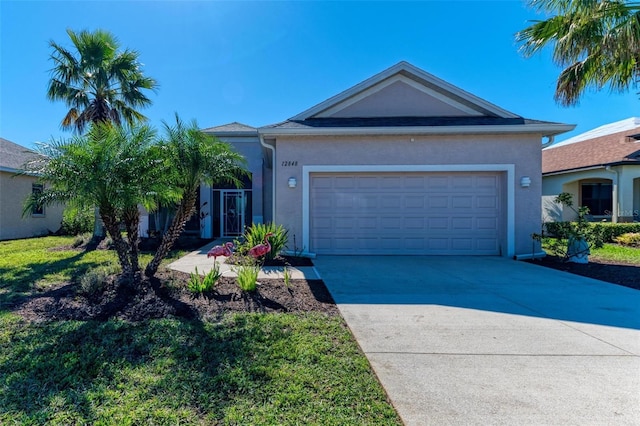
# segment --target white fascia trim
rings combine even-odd
[[[387,87],[397,82],[401,82],[410,86],[417,90],[426,94],[462,112],[471,116],[482,116],[483,114],[479,111],[461,103],[450,97],[444,95],[426,86],[408,78],[400,74],[398,74],[373,86],[354,96],[327,109],[316,115],[318,118],[330,117],[334,114]]]
[[[406,172],[506,172],[507,176],[507,213],[507,224],[506,235],[507,241],[506,256],[511,257],[515,256],[515,164],[461,164],[459,165],[306,165],[302,167],[302,229],[303,247],[310,248],[310,174],[315,173],[335,173]]]
[[[540,134],[547,136],[559,134],[573,130],[574,125],[554,124],[524,124],[522,125],[498,125],[484,126],[480,125],[468,126],[422,126],[390,127],[348,127],[342,128],[338,127],[324,128],[298,128],[294,129],[272,128],[262,128],[259,130],[260,134],[274,136],[299,135],[399,135],[440,134],[444,135],[455,134]]]

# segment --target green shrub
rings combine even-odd
[[[636,247],[640,247],[640,231],[635,233],[626,233],[616,237],[614,240],[619,244],[626,246]]]
[[[245,230],[245,232],[243,236],[244,242],[241,243],[236,240],[236,252],[240,255],[246,255],[251,248],[264,242],[265,236],[269,233],[273,234],[268,240],[272,250],[265,255],[265,260],[273,260],[284,248],[288,241],[288,231],[281,225],[277,226],[273,223],[269,223],[267,224],[253,224]]]
[[[622,223],[601,222],[590,224],[603,242],[610,243],[614,242],[615,238],[627,233],[636,233],[640,232],[640,223]]]
[[[249,292],[254,292],[257,288],[257,280],[260,267],[256,265],[251,265],[245,264],[238,267],[237,271],[237,280],[238,286],[242,291]]]
[[[200,276],[196,266],[195,273],[190,273],[190,278],[187,284],[188,289],[194,293],[201,294],[205,292],[209,292],[213,290],[218,281],[221,276],[220,270],[218,265],[214,263],[214,267],[203,277]]]
[[[64,210],[60,233],[64,235],[76,235],[93,232],[94,222],[94,208],[84,208],[68,207]]]
[[[103,293],[108,282],[107,278],[111,275],[119,273],[116,265],[112,265],[110,268],[105,266],[89,270],[80,278],[79,285],[77,292],[81,295],[88,298],[93,298],[97,297]]]

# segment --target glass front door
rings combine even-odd
[[[221,200],[220,204],[221,210],[221,237],[237,237],[242,235],[244,231],[246,205],[247,199],[244,191],[232,190],[221,190]]]

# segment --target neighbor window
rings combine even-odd
[[[31,212],[33,216],[43,216],[45,215],[45,211],[44,206],[40,205],[41,206],[34,205]],[[32,184],[32,194],[35,195],[39,194],[43,192],[43,185],[41,184]]]
[[[582,201],[581,205],[589,208],[589,214],[596,216],[611,216],[612,212],[612,184],[602,183],[583,183],[581,187],[582,197]]]

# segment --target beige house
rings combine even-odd
[[[0,240],[18,239],[46,235],[59,229],[61,225],[63,206],[50,206],[35,210],[27,217],[22,217],[23,204],[28,196],[34,191],[42,191],[42,186],[37,183],[35,177],[23,175],[16,176],[16,174],[34,153],[26,148],[0,137]]]
[[[510,256],[532,254],[531,234],[541,229],[541,140],[573,129],[570,125],[526,119],[481,99],[405,62],[401,62],[347,90],[281,123],[257,128],[236,123],[205,129],[233,146],[247,157],[252,177],[244,188],[200,188],[202,237],[237,236],[252,222],[274,222],[289,229],[290,249],[320,254],[373,254],[495,255]]]
[[[572,193],[576,205],[589,207],[591,219],[618,222],[640,221],[640,118],[633,117],[602,126],[546,148],[542,150],[543,180],[542,184],[543,196],[543,217],[545,221],[573,220],[577,216],[573,210],[557,205],[553,201],[560,192]]]

